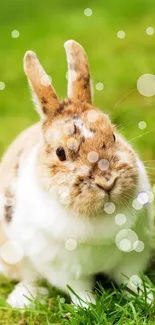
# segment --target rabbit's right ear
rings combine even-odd
[[[64,45],[66,52],[68,64],[68,97],[74,100],[79,100],[83,102],[92,103],[91,89],[90,78],[89,68],[87,56],[83,48],[80,44],[73,40],[68,40]]]
[[[24,70],[28,78],[29,83],[32,89],[34,101],[35,101],[37,108],[40,114],[44,119],[48,117],[48,115],[54,115],[55,111],[59,108],[60,103],[57,96],[55,91],[52,85],[49,77],[44,70],[39,61],[35,53],[31,51],[27,51],[24,57]]]

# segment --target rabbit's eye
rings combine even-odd
[[[60,161],[65,161],[66,159],[66,155],[64,150],[63,147],[60,147],[56,149],[56,153]]]
[[[116,140],[116,137],[113,133],[113,137],[115,143]]]

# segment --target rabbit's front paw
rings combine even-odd
[[[85,291],[86,292],[80,292],[77,296],[73,294],[71,296],[72,302],[75,306],[79,306],[83,307],[88,308],[89,304],[89,303],[94,304],[96,304],[95,297],[93,294]]]
[[[37,294],[37,292],[36,288],[31,285],[27,284],[25,284],[21,282],[22,283],[17,284],[14,290],[10,293],[8,297],[7,302],[11,307],[16,308],[23,308],[29,306],[32,302],[32,300],[36,298]]]

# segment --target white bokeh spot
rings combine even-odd
[[[115,223],[120,226],[124,225],[125,224],[127,219],[125,215],[123,214],[117,214],[115,217]]]
[[[137,287],[141,287],[142,286],[142,282],[141,278],[137,275],[133,275],[131,276],[129,281],[132,288],[137,289]]]
[[[77,245],[77,243],[75,239],[70,238],[66,240],[65,246],[68,251],[72,251],[76,249]]]
[[[140,192],[137,197],[137,201],[142,205],[144,205],[149,203],[149,194],[148,193],[143,191],[144,192]]]
[[[122,251],[127,252],[131,251],[132,244],[130,240],[126,238],[125,238],[121,240],[119,244],[119,249]]]
[[[89,110],[87,114],[88,121],[91,123],[96,122],[99,117],[99,113],[92,109],[93,110]]]
[[[20,244],[14,241],[7,240],[2,246],[0,250],[0,255],[3,261],[7,263],[12,265],[16,264],[21,261],[24,255],[24,254],[23,250]]]
[[[63,129],[65,134],[67,135],[71,135],[74,134],[75,130],[75,127],[73,123],[71,123],[69,124],[63,127],[65,128]]]
[[[121,162],[125,162],[126,163],[130,161],[130,157],[128,153],[121,151],[119,151],[118,154],[118,156]]]
[[[96,82],[96,90],[101,91],[104,89],[104,84],[102,82],[98,82],[97,84]]]
[[[154,28],[152,27],[147,27],[146,30],[146,34],[150,36],[152,36],[154,33]]]
[[[90,8],[86,8],[84,11],[84,15],[88,17],[90,17],[93,13],[92,9]]]
[[[69,149],[75,152],[78,150],[79,146],[79,142],[74,138],[69,138],[67,141],[67,145],[68,149]]]
[[[126,38],[124,37],[126,36],[125,31],[121,30],[117,32],[117,37],[120,39]]]
[[[0,90],[4,90],[5,88],[5,83],[4,82],[0,82]]]
[[[147,127],[147,123],[145,121],[141,121],[138,123],[138,127],[143,130],[144,129]]]
[[[142,203],[141,205],[140,202],[139,203],[137,199],[135,199],[132,201],[132,205],[135,210],[141,210],[143,207]]]
[[[145,74],[141,75],[137,82],[137,88],[140,94],[147,97],[150,97],[155,95],[155,75],[151,74]]]
[[[104,211],[108,214],[110,214],[114,213],[116,208],[114,203],[110,202],[106,202],[108,203],[105,203],[104,207]]]
[[[97,162],[99,158],[99,154],[97,152],[93,151],[92,151],[88,153],[87,157],[88,161],[92,163],[96,163]]]
[[[145,246],[143,242],[138,240],[136,241],[135,242],[133,245],[134,250],[137,252],[142,252],[143,251]]]
[[[129,252],[133,250],[134,250],[134,244],[137,240],[138,242],[138,237],[136,233],[133,230],[129,229],[121,229],[117,234],[115,238],[115,242],[120,251]]]
[[[101,159],[98,163],[99,170],[100,168],[103,172],[104,169],[104,171],[108,169],[110,164],[109,165],[109,161],[106,159]]]
[[[20,34],[18,30],[13,30],[11,33],[12,38],[18,38]]]

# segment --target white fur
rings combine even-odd
[[[74,122],[76,126],[78,126],[82,134],[85,138],[89,138],[94,136],[93,132],[89,131],[83,124],[83,123],[80,119],[76,119],[78,120],[74,120],[76,121]]]
[[[35,170],[38,145],[33,151],[28,159],[20,171],[16,195],[16,209],[11,223],[5,227],[6,234],[11,240],[15,240],[21,245],[25,255],[33,270],[32,275],[28,280],[31,284],[36,278],[36,273],[41,277],[45,278],[53,285],[67,292],[66,284],[69,284],[76,292],[87,300],[88,296],[86,292],[91,292],[93,287],[93,275],[99,272],[102,272],[109,275],[119,283],[125,281],[122,273],[128,276],[135,274],[139,271],[143,271],[147,263],[150,252],[149,242],[152,219],[151,204],[139,211],[133,210],[132,204],[128,209],[121,211],[117,209],[113,215],[101,215],[94,219],[90,220],[79,218],[69,210],[65,209],[57,200],[54,193],[47,193],[38,185]],[[139,239],[143,241],[145,245],[145,250],[140,253],[132,252],[128,253],[124,253],[118,249],[115,243],[115,236],[123,228],[135,229]],[[150,189],[147,177],[143,166],[137,157],[137,161],[139,168],[139,175],[140,179],[138,192],[142,191],[146,191]],[[118,213],[125,213],[127,220],[125,226],[120,226],[115,223],[115,215]],[[74,239],[77,244],[76,250],[67,250],[65,242],[69,239]],[[26,277],[24,270],[26,266],[24,263],[23,275]],[[137,222],[141,217],[141,221],[137,227]],[[75,297],[72,296],[73,302]]]

